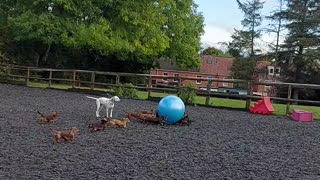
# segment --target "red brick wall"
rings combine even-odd
[[[164,75],[164,73],[167,73],[168,76],[174,76],[174,74],[179,74],[180,77],[190,77],[197,78],[197,76],[201,76],[201,78],[205,78],[206,79],[209,77],[220,79],[224,79],[224,76],[206,74],[202,74],[195,72],[182,71],[166,70],[154,70],[150,73],[153,75]],[[197,88],[203,87],[207,87],[207,82],[209,81],[201,81],[201,83],[197,83],[196,80],[185,80],[182,82],[182,86],[187,85],[185,84],[191,83],[195,84]],[[214,82],[213,81],[212,87],[218,87],[233,88],[233,83]],[[155,83],[162,83],[165,81],[162,79],[154,79],[156,78],[152,79],[157,82]],[[167,79],[168,82],[173,82],[173,79]],[[226,86],[223,86],[224,85]]]

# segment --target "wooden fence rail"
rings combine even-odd
[[[261,96],[253,95],[252,89],[253,85],[263,85],[272,86],[287,87],[288,91],[287,95],[288,94],[287,98],[274,97],[270,97],[271,100],[275,100],[282,101],[286,103],[286,113],[289,113],[291,103],[299,103],[320,104],[319,101],[304,100],[294,99],[291,98],[293,88],[299,88],[320,89],[320,85],[314,84],[283,83],[281,82],[260,82],[244,80],[234,79],[212,79],[189,77],[176,77],[146,74],[121,73],[117,72],[90,71],[86,70],[62,69],[39,68],[33,67],[10,65],[0,65],[0,68],[5,69],[5,80],[10,81],[14,78],[20,78],[24,79],[27,86],[30,82],[30,80],[40,80],[47,81],[50,88],[53,81],[60,81],[67,82],[71,83],[71,88],[76,88],[76,83],[86,84],[90,85],[90,89],[94,90],[97,85],[101,86],[110,87],[117,87],[121,86],[120,81],[121,77],[133,77],[144,78],[145,86],[135,86],[131,88],[146,90],[148,94],[148,98],[150,98],[153,91],[159,91],[174,92],[176,93],[178,89],[183,87],[181,85],[183,81],[188,80],[192,80],[194,81],[199,80],[207,82],[207,90],[201,90],[195,89],[197,93],[207,97],[205,99],[205,104],[209,106],[210,99],[211,97],[238,98],[246,99],[246,104],[244,108],[248,109],[250,105],[252,100],[261,99]],[[232,94],[223,93],[219,92],[214,92],[210,91],[212,86],[213,82],[241,83],[246,85],[247,93],[246,95]],[[153,87],[152,80],[155,79],[164,79],[162,78],[173,79],[178,79],[177,87],[165,88]],[[97,82],[95,77],[98,75],[112,76],[115,77],[115,83],[111,83]],[[58,78],[54,78],[52,74],[57,72],[70,73],[70,79]],[[85,81],[77,79],[77,75],[82,73],[90,74],[90,81]],[[45,72],[49,73],[48,77],[41,77],[37,75],[33,75],[33,72]],[[14,70],[18,70],[24,73],[14,74]]]

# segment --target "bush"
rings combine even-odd
[[[193,83],[189,83],[184,87],[180,88],[178,91],[178,95],[182,100],[185,104],[194,104],[194,101],[196,96],[195,85]]]
[[[13,60],[9,59],[9,58],[6,53],[3,53],[0,49],[0,65],[14,64],[15,62]],[[0,75],[4,75],[8,73],[6,72],[8,72],[6,67],[4,66],[5,67],[0,67]]]
[[[134,85],[130,83],[125,83],[127,84],[122,84],[118,87],[113,87],[112,89],[114,93],[112,93],[116,96],[127,98],[138,98],[137,91],[134,87]]]

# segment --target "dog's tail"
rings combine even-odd
[[[85,96],[88,98],[97,100],[98,98],[93,97],[89,96]]]
[[[43,118],[45,115],[38,111],[37,110],[38,115],[39,113]]]

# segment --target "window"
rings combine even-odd
[[[175,78],[173,80],[174,82],[178,82],[179,80],[179,78],[176,78],[180,76],[178,75],[180,74],[176,73],[174,75]]]
[[[273,74],[273,70],[275,69],[270,69],[269,72],[271,74]]]
[[[276,74],[279,75],[280,75],[280,67],[277,67],[275,71]]]
[[[206,62],[207,64],[211,64],[215,65],[219,62],[215,59],[207,59]]]
[[[227,82],[223,82],[222,85],[223,87],[227,87],[228,85],[228,83]],[[228,78],[224,77],[223,80],[226,80]]]
[[[201,78],[201,76],[198,76],[196,77],[200,79],[196,80],[196,84],[201,84],[202,83]]]
[[[272,66],[268,66],[268,75],[274,75],[274,67]]]
[[[163,76],[168,76],[168,74],[169,73],[165,72],[164,71]],[[167,81],[167,78],[164,77],[163,80],[166,81]]]

